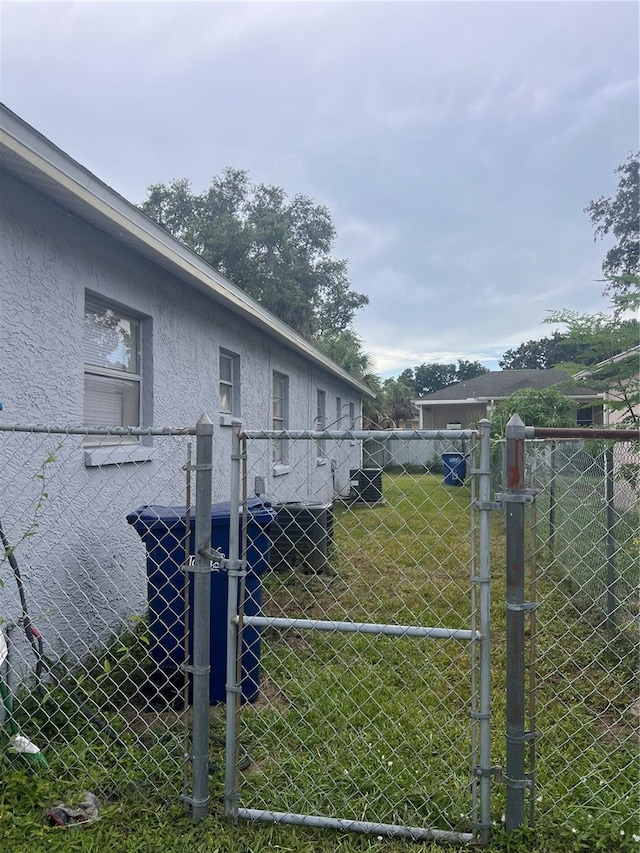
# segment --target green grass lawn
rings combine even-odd
[[[261,696],[240,712],[240,755],[250,761],[241,775],[240,801],[243,807],[469,831],[471,806],[470,653],[468,644],[460,641],[366,636],[270,629],[263,634]],[[539,667],[536,831],[506,839],[502,831],[503,789],[495,786],[491,851],[550,853],[637,850],[637,731],[623,712],[633,699],[635,653],[622,643],[608,642],[567,601],[555,580],[542,574],[539,584]],[[467,628],[471,619],[469,488],[444,488],[441,477],[424,474],[384,476],[385,505],[337,507],[335,517],[335,540],[329,567],[321,573],[273,572],[264,579],[264,609],[269,615]],[[0,764],[4,784],[0,790],[0,839],[5,850],[223,851],[245,853],[268,851],[404,851],[411,842],[265,824],[230,823],[222,818],[222,773],[214,771],[211,777],[212,816],[194,827],[176,803],[167,806],[162,790],[144,781],[154,761],[162,765],[161,751],[138,754],[132,747],[123,760],[108,743],[93,751],[91,774],[69,758],[84,745],[70,731],[66,741],[50,743],[51,771],[37,781]],[[493,608],[492,682],[494,715],[492,761],[504,765],[504,527],[498,512],[492,524]],[[85,830],[65,831],[44,828],[40,816],[43,805],[79,794],[89,782],[105,801],[101,821]],[[175,728],[165,720],[162,738],[176,737],[176,767],[181,745],[177,718]],[[222,734],[222,709],[212,708],[212,732]],[[212,742],[211,762],[222,763],[221,748]],[[419,843],[424,853],[443,849],[429,843]]]

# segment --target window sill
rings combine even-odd
[[[285,475],[292,471],[292,466],[284,464],[277,464],[273,466],[273,470],[272,472],[274,477]]]
[[[316,465],[318,466],[322,466],[326,465],[329,461],[327,457],[323,457],[321,458],[317,458],[316,461]]]
[[[137,463],[150,461],[153,454],[153,447],[135,444],[127,446],[104,446],[85,449],[84,456],[84,462],[86,467],[99,467],[111,465],[118,465],[128,463]]]
[[[239,423],[240,421],[239,417],[229,414],[220,414],[219,419],[220,426],[225,426],[232,427],[235,423]]]

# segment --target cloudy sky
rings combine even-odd
[[[291,195],[303,192],[329,207],[339,234],[335,254],[349,259],[353,286],[370,297],[370,306],[359,313],[355,324],[380,373],[387,377],[422,362],[477,358],[494,370],[505,349],[552,331],[541,323],[548,310],[562,308],[593,312],[607,308],[598,279],[607,243],[595,243],[584,207],[591,199],[616,193],[616,169],[639,144],[638,4],[634,2],[324,2],[320,3],[122,2],[44,3],[7,1],[2,3],[0,89],[2,102],[128,199],[140,203],[149,184],[187,176],[199,192],[226,166],[248,169],[252,180],[280,185]]]

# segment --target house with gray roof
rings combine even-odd
[[[558,367],[546,370],[524,369],[492,371],[468,380],[458,382],[413,401],[420,414],[419,429],[465,428],[483,418],[489,417],[497,404],[521,389],[541,389],[555,388],[575,400],[578,406],[576,423],[580,426],[602,425],[602,413],[603,395],[590,388],[581,380],[573,380],[566,372]]]

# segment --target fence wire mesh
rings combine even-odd
[[[243,629],[244,658],[260,677],[243,681],[245,702],[239,713],[240,806],[254,811],[333,816],[342,819],[473,833],[474,824],[474,734],[471,715],[476,699],[470,640],[346,633],[337,626],[324,631],[273,625],[261,631]],[[362,442],[352,439],[261,438],[252,434],[247,446],[246,493],[267,492],[276,515],[270,530],[270,563],[259,584],[247,592],[245,611],[285,619],[468,629],[474,624],[472,585],[476,553],[470,469],[474,450],[468,441],[412,441],[382,436]],[[258,529],[251,518],[247,526],[249,575]]]
[[[639,610],[638,449],[632,442],[527,441],[527,484],[538,494],[529,515],[532,598],[541,602],[531,621],[534,660],[530,699],[531,727],[540,732],[535,749],[535,793],[536,823],[568,835],[578,832],[593,839],[615,839],[621,847],[637,833],[638,724],[640,717],[638,669]]]
[[[72,796],[86,788],[107,800],[141,792],[146,796],[174,800],[184,789],[186,726],[185,696],[179,670],[186,642],[183,558],[185,515],[135,511],[144,505],[186,506],[185,470],[191,439],[190,435],[115,436],[75,434],[68,430],[12,431],[5,426],[0,433],[0,468],[4,474],[0,498],[0,519],[6,541],[0,555],[0,629],[8,640],[8,655],[0,670],[8,691],[2,714],[12,736],[16,728],[40,749],[61,787],[61,796],[68,787]],[[8,762],[13,752],[3,744],[0,762]]]

